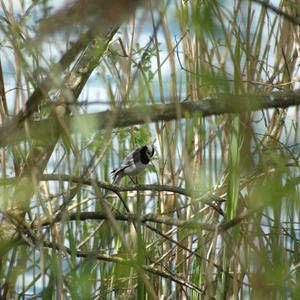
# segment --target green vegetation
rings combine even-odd
[[[299,159],[300,153],[299,104],[300,6],[296,0],[266,2],[258,0],[201,0],[165,1],[102,0],[94,1],[74,0],[73,4],[57,7],[56,1],[0,1],[0,64],[0,212],[0,299],[298,299],[300,295],[300,235]],[[136,178],[124,178],[119,186],[112,186],[110,173],[131,150],[154,141],[156,149],[155,156],[145,172]]]

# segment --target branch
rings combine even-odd
[[[208,224],[199,222],[196,220],[189,220],[189,221],[170,218],[170,217],[153,214],[146,214],[137,218],[137,214],[127,213],[122,214],[118,212],[114,212],[113,216],[115,220],[121,221],[136,222],[139,218],[142,223],[150,222],[154,222],[154,223],[167,225],[185,228],[186,229],[199,230],[216,231],[219,224]],[[81,220],[81,221],[92,220],[107,220],[107,214],[104,212],[83,212],[79,213],[72,213],[68,216],[68,220],[72,221],[76,221]],[[38,220],[31,225],[34,226],[47,226],[61,221],[61,214],[59,217],[52,220],[47,219],[43,220]]]
[[[141,191],[153,191],[162,192],[162,191],[175,193],[190,197],[191,193],[187,191],[187,190],[183,188],[166,185],[153,184],[145,185],[140,184],[138,185],[131,185],[121,186],[110,184],[106,182],[101,181],[97,181],[97,187],[109,190],[113,192]],[[94,180],[85,178],[68,175],[52,174],[44,174],[40,176],[40,181],[63,181],[70,182],[92,186]],[[13,184],[17,182],[17,177],[12,177],[8,178],[0,178],[0,186],[8,185]]]
[[[4,130],[6,135],[14,134],[20,126],[24,126],[23,122],[30,116],[37,111],[38,107],[44,100],[47,96],[48,92],[55,87],[57,87],[57,82],[63,82],[63,74],[68,67],[72,64],[77,56],[87,47],[90,42],[92,38],[90,31],[81,35],[75,43],[73,43],[71,48],[66,51],[61,58],[58,63],[52,65],[47,74],[45,78],[38,86],[34,91],[27,101],[25,106],[13,119],[6,122],[4,126],[0,130]]]
[[[39,180],[39,176],[42,175],[45,168],[57,142],[62,132],[68,133],[63,123],[64,117],[70,113],[61,104],[52,111],[50,119],[53,119],[53,126],[60,129],[55,135],[48,135],[48,130],[45,128],[44,137],[41,141],[31,144],[30,152],[26,156],[26,161],[22,170],[19,175],[10,198],[10,206],[15,209],[20,210],[20,215],[24,216],[25,212],[29,205],[29,201],[33,195]],[[105,37],[97,37],[90,42],[84,53],[80,57],[72,70],[65,76],[64,83],[69,87],[69,91],[75,97],[71,100],[75,102],[90,75],[97,65],[105,52],[109,43],[116,32],[117,28],[113,28]],[[27,122],[23,122],[24,119],[21,111],[21,118],[18,116],[11,122],[6,123],[0,130],[6,136],[13,135],[20,130],[27,128]],[[38,99],[34,97],[27,102],[32,104],[33,110]],[[30,134],[26,129],[26,135]],[[0,224],[0,231],[3,229]],[[60,97],[56,99],[59,101]]]
[[[219,234],[228,231],[232,228],[238,225],[247,219],[251,218],[254,214],[262,210],[266,206],[264,205],[247,211],[228,221],[223,222],[219,223],[210,224],[199,222],[197,219],[185,220],[176,219],[165,216],[153,214],[152,213],[143,215],[138,217],[136,214],[131,213],[127,213],[113,212],[113,218],[118,221],[135,222],[139,219],[143,223],[153,222],[153,223],[179,227],[185,229],[199,231],[203,230],[211,232],[215,232]],[[91,212],[87,212],[73,213],[69,214],[67,220],[72,221],[103,220],[107,220],[108,218],[106,212],[99,212],[93,211]],[[48,217],[43,220],[37,220],[32,223],[30,227],[48,226],[61,221],[61,215],[58,215],[58,217],[51,220]]]
[[[267,2],[268,1],[258,0],[252,0],[252,2],[254,2],[258,3],[262,6],[272,11],[276,14],[282,17],[290,22],[295,25],[300,25],[299,19],[295,17],[291,16],[293,15],[288,14],[284,11]]]
[[[97,187],[109,190],[113,192],[139,191],[149,191],[166,192],[170,192],[180,194],[186,196],[191,196],[190,192],[183,188],[166,185],[153,184],[141,185],[143,184],[135,185],[131,185],[121,186],[110,184],[106,182],[102,181],[97,181]],[[95,181],[96,180],[79,177],[68,175],[44,174],[40,178],[41,181],[65,181],[88,185],[92,186]],[[1,186],[1,180],[0,183]],[[7,178],[6,181],[7,183]]]
[[[194,197],[198,201],[204,203],[209,206],[216,210],[220,214],[224,216],[222,211],[219,207],[218,203],[224,202],[225,200],[219,196],[208,193],[201,195],[194,194],[193,191],[184,189],[184,188],[167,185],[154,184],[138,185],[131,185],[121,186],[110,184],[106,182],[101,181],[97,181],[96,183],[98,187],[111,191],[118,194],[121,192],[136,191],[146,191],[165,192],[169,192],[182,195],[188,197]],[[89,179],[82,177],[78,177],[69,175],[61,174],[44,174],[39,177],[39,181],[62,181],[69,182],[86,185],[93,186],[95,181],[93,179]],[[15,184],[17,181],[17,177],[6,178],[0,179],[0,186]],[[198,204],[198,202],[195,203]]]
[[[219,204],[225,201],[224,198],[208,193],[200,195],[196,194],[191,190],[187,190],[183,188],[167,185],[153,184],[141,185],[143,184],[135,185],[131,185],[121,186],[115,185],[100,181],[95,182],[99,188],[103,188],[111,191],[118,194],[121,192],[132,191],[146,191],[165,192],[169,192],[189,197],[194,197],[197,205],[200,202],[204,203],[212,208],[216,211],[221,215],[224,216],[224,212],[222,210],[219,206]],[[72,182],[80,184],[88,185],[93,186],[95,180],[67,175],[45,174],[40,177],[40,181],[47,181],[51,180]],[[4,179],[6,183],[8,179]],[[0,184],[1,186],[1,179]]]
[[[175,101],[168,104],[160,104],[137,106],[130,108],[108,110],[102,112],[69,117],[64,118],[63,121],[71,133],[78,133],[119,127],[124,127],[152,122],[163,121],[169,121],[192,116],[196,113],[200,116],[206,117],[214,115],[218,115],[232,113],[239,113],[255,111],[270,108],[285,108],[296,105],[300,105],[300,93],[287,93],[277,92],[267,95],[220,95],[216,97],[201,99],[198,101],[193,101],[175,102],[179,99],[171,99]],[[28,131],[32,139],[45,139],[45,132],[47,132],[47,137],[52,136],[58,136],[61,132],[61,128],[57,125],[57,121],[54,117],[50,117],[41,121],[28,121]],[[25,127],[21,127],[11,135],[6,133],[11,131],[5,126],[0,129],[0,147],[2,147],[24,141],[29,136],[25,134]]]
[[[146,214],[138,217],[136,214],[131,213],[127,213],[113,212],[113,218],[118,221],[135,222],[139,219],[143,223],[153,222],[153,223],[179,227],[181,228],[198,231],[205,230],[205,231],[216,232],[220,234],[238,225],[245,220],[250,218],[256,213],[262,210],[266,206],[260,206],[254,209],[250,209],[244,213],[228,221],[213,224],[209,224],[200,222],[196,219],[186,220],[181,220],[159,215],[153,214]],[[73,213],[69,214],[68,219],[70,221],[103,220],[107,220],[108,218],[106,212],[98,212],[94,211],[92,212],[87,212]],[[48,217],[43,220],[36,220],[30,227],[43,226],[48,226],[61,221],[61,215],[58,215],[58,217],[51,220]]]
[[[163,277],[193,290],[200,294],[205,294],[205,291],[194,284],[189,282],[177,275],[163,270],[153,266],[154,265],[145,265],[141,267],[147,272]],[[116,255],[111,256],[103,254],[99,254],[99,251],[85,251],[75,250],[75,256],[84,258],[91,257],[95,257],[97,260],[104,261],[136,267],[136,262],[134,261],[128,260]],[[59,249],[60,246],[51,242],[43,241],[43,246],[50,248]],[[72,256],[74,253],[69,247],[63,246],[65,251]]]

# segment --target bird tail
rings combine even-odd
[[[119,173],[117,173],[113,171],[112,172],[113,176],[114,176],[112,184],[114,185],[118,185],[121,180],[123,177],[123,175]],[[103,196],[103,198],[106,198],[110,191],[111,190],[106,190]]]
[[[118,185],[121,180],[123,177],[123,175],[119,173],[118,173],[114,175],[113,183],[111,184]]]

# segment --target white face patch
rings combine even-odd
[[[153,154],[154,150],[152,146],[147,146],[146,154],[149,159],[153,156]]]

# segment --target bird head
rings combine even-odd
[[[146,154],[149,160],[154,154],[155,150],[153,145],[147,145],[145,146],[146,150]]]

